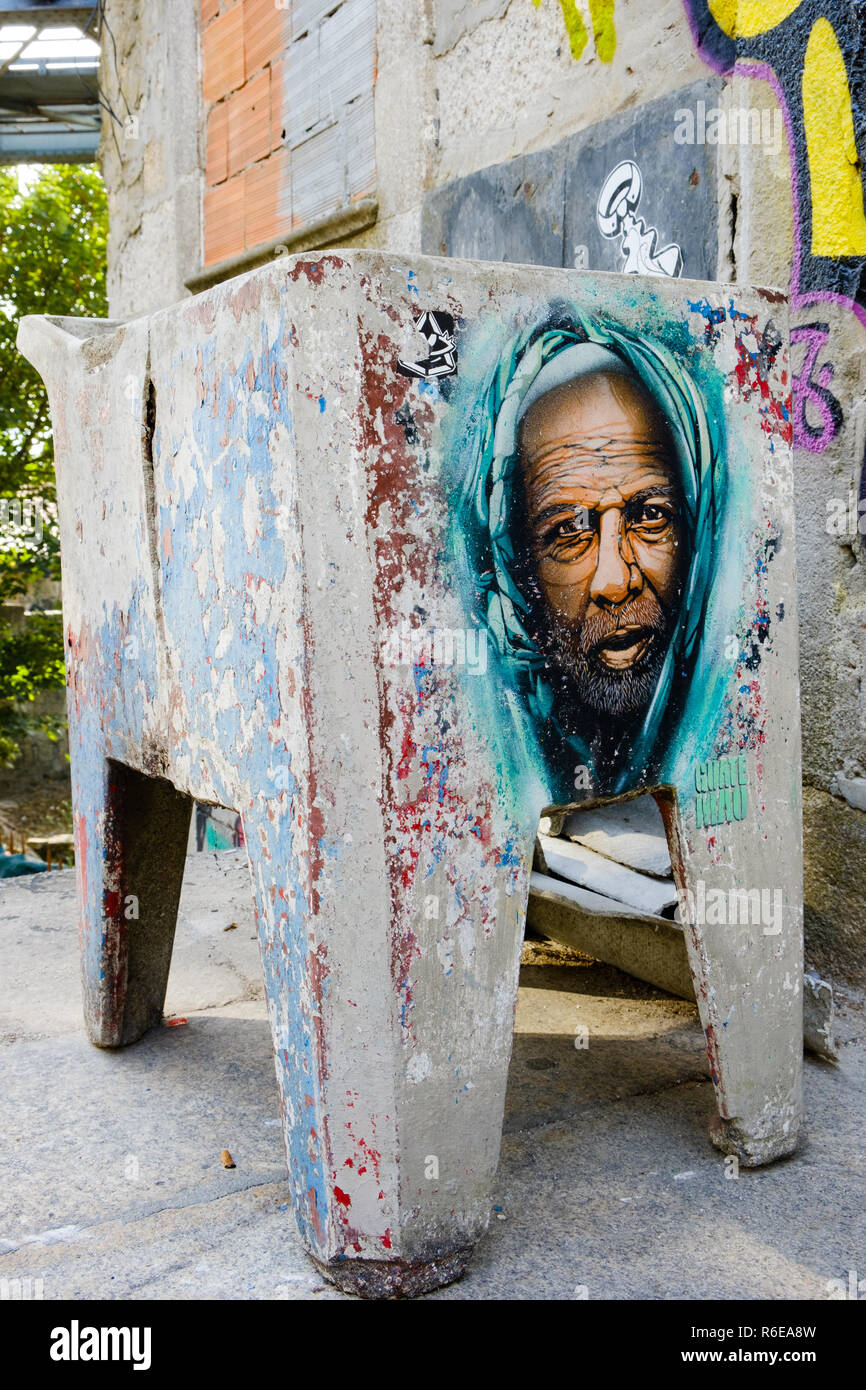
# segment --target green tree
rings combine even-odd
[[[39,375],[15,349],[18,320],[27,313],[100,317],[107,313],[105,281],[107,228],[107,208],[103,183],[96,166],[42,166],[35,181],[22,183],[16,170],[0,169],[0,605],[28,591],[39,578],[60,579],[60,566],[53,450],[47,395]],[[11,766],[18,758],[22,737],[37,727],[57,738],[59,721],[39,711],[38,693],[64,685],[62,620],[55,614],[32,614],[21,631],[0,618],[0,765]]]

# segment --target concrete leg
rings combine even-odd
[[[655,796],[665,822],[678,894],[687,905],[684,928],[696,998],[704,1030],[718,1110],[710,1135],[715,1146],[747,1167],[762,1166],[796,1149],[802,1116],[803,1005],[802,902],[801,881],[792,864],[791,845],[797,843],[780,797],[778,816],[774,816],[769,795],[761,853],[752,856],[748,873],[735,875],[731,863],[720,854],[715,861],[697,858],[695,832],[687,831],[675,794],[666,791]],[[686,857],[686,836],[692,835],[691,854]]]
[[[77,782],[75,806],[90,808],[76,814],[76,850],[79,865],[80,927],[86,1027],[91,1041],[99,1047],[119,1047],[137,1040],[162,1017],[182,881],[192,802],[164,779],[152,778],[120,763],[105,758],[93,759],[86,790]]]
[[[441,964],[435,947],[443,926],[430,914],[431,895],[441,895],[440,918],[445,914],[446,877],[428,879],[424,898],[394,890],[395,877],[376,827],[378,870],[370,870],[371,844],[351,848],[331,879],[308,877],[309,825],[297,799],[273,798],[267,816],[244,816],[274,1047],[293,1209],[306,1249],[326,1277],[347,1292],[370,1298],[412,1297],[459,1278],[488,1221],[499,1148],[517,988],[526,880],[511,895],[503,873],[500,902],[474,955],[475,975],[470,979]]]

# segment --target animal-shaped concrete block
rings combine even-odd
[[[86,1022],[97,1046],[129,1045],[161,1019],[193,799],[234,809],[242,816],[268,997],[294,1212],[309,1253],[341,1287],[374,1296],[417,1293],[458,1277],[487,1223],[498,1155],[534,835],[543,810],[653,791],[664,810],[719,1113],[712,1140],[745,1164],[762,1164],[794,1148],[801,1116],[802,998],[800,768],[787,306],[777,293],[668,280],[342,251],[284,259],[130,324],[26,318],[19,343],[48,383],[56,443],[76,845]]]

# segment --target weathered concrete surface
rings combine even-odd
[[[618,111],[640,105],[708,75],[694,47],[680,0],[658,0],[650,6],[643,0],[616,0],[616,53],[611,62],[601,60],[591,36],[578,60],[573,57],[559,0],[543,0],[538,7],[530,0],[513,0],[501,19],[480,23],[445,54],[431,62],[438,103],[435,111],[440,122],[435,157],[435,184],[443,183],[531,150],[543,148]],[[575,8],[589,21],[588,7],[579,4]]]
[[[121,318],[174,302],[185,295],[184,281],[201,266],[200,198],[206,140],[200,105],[200,69],[198,31],[199,4],[186,0],[109,0],[100,68],[100,85],[117,119],[106,113],[99,156],[109,201],[108,296],[112,314]]]
[[[803,797],[804,837],[804,894],[807,961],[833,982],[846,979],[866,987],[866,960],[862,945],[864,906],[861,873],[866,860],[866,815],[846,805],[842,800],[814,787],[805,786]]]
[[[565,257],[564,242],[567,141],[553,149],[515,158],[436,189],[425,198],[422,220],[422,248],[429,254],[555,266],[571,264]]]
[[[657,251],[672,243],[680,248],[684,275],[697,279],[716,278],[719,254],[717,146],[674,144],[678,111],[694,109],[699,101],[711,109],[721,96],[719,81],[700,81],[641,107],[598,123],[547,148],[514,157],[433,189],[425,196],[422,218],[422,249],[431,254],[622,272],[627,262],[620,236],[604,237],[597,220],[597,202],[606,178],[624,160],[636,161],[644,184],[636,215],[657,232]]]
[[[834,1062],[838,1060],[838,1045],[835,1035],[835,1004],[832,987],[827,981],[823,980],[814,972],[807,972],[804,977],[804,1041],[806,1046],[818,1056],[825,1060]]]
[[[0,1279],[42,1279],[44,1299],[341,1299],[307,1259],[290,1213],[271,1050],[245,865],[236,851],[188,859],[169,992],[169,1008],[189,1023],[158,1029],[119,1055],[94,1050],[83,1036],[72,872],[16,882],[0,888],[0,1038],[4,1075],[4,1123],[0,1137]],[[696,1010],[603,967],[533,965],[523,967],[493,1220],[462,1281],[429,1297],[456,1300],[573,1298],[582,1285],[589,1299],[828,1298],[827,1282],[863,1265],[866,1164],[866,1018],[861,1000],[849,997],[840,1010],[841,1065],[806,1064],[807,1144],[786,1163],[727,1179],[724,1160],[707,1145],[703,1129],[714,1107]],[[226,1172],[218,1155],[229,1147],[238,1167]],[[587,1028],[587,1048],[574,1048],[577,1025]]]
[[[501,19],[512,0],[433,0],[435,31],[433,46],[434,55],[439,56],[453,47],[465,36],[485,21],[491,19]]]
[[[864,449],[866,433],[863,312],[831,292],[840,262],[826,258],[827,294],[791,306],[792,360],[795,388],[795,498],[797,536],[804,791],[805,927],[807,959],[831,978],[866,984],[863,905],[866,900],[866,812],[834,793],[866,774],[866,565],[864,561],[864,520],[857,503],[864,494]],[[747,144],[725,149],[725,178],[734,202],[731,277],[755,276],[763,283],[791,285],[797,261],[809,252],[808,226],[799,225],[792,196],[796,173],[786,137],[779,148]],[[726,87],[731,107],[780,110],[769,83],[737,75]],[[832,20],[843,28],[855,18],[856,6],[832,6]]]
[[[601,111],[606,117],[708,75],[692,41],[680,0],[664,0],[650,7],[635,0],[617,0],[615,62],[600,61],[592,37],[578,63],[574,58],[558,0],[417,0],[377,0],[376,157],[378,220],[372,228],[348,238],[335,233],[335,243],[418,251],[421,246],[421,206],[426,190],[527,151],[544,148],[594,123]],[[183,296],[185,281],[201,267],[200,185],[207,158],[199,47],[199,0],[161,0],[146,7],[140,0],[108,0],[107,13],[117,49],[106,36],[100,77],[119,122],[106,113],[101,154],[110,206],[109,297],[112,314],[119,317],[147,311]],[[139,123],[123,127],[128,113]]]
[[[728,117],[734,109],[782,117],[771,83],[738,74],[722,79],[700,52],[688,20],[705,7],[680,0],[616,0],[616,51],[602,58],[590,33],[579,57],[573,56],[560,0],[378,0],[378,77],[375,97],[378,222],[342,243],[412,251],[453,241],[458,253],[543,259],[551,253],[530,196],[502,220],[502,164],[515,160],[517,173],[544,166],[563,142],[575,141],[572,206],[589,218],[589,233],[567,237],[569,255],[594,237],[591,161],[601,162],[612,122],[632,131],[630,156],[654,175],[644,201],[663,237],[682,235],[686,273],[702,273],[715,254],[718,278],[792,287],[800,254],[808,255],[809,217],[798,216],[792,194],[808,204],[810,181],[802,164],[803,130],[796,131],[801,167],[791,161],[788,138],[742,143],[677,145],[671,124],[668,155],[677,180],[669,198],[657,113],[665,94],[700,83],[724,88],[719,103]],[[840,411],[824,437],[798,450],[796,469],[805,773],[807,783],[829,793],[834,777],[864,777],[865,652],[863,547],[856,507],[863,483],[864,417],[863,321],[831,296],[795,308],[794,327],[802,334],[791,364],[801,392],[806,388],[810,426],[821,435],[820,391],[828,391]],[[103,87],[116,110],[139,116],[140,132],[134,139],[106,115],[103,156],[111,213],[109,286],[112,314],[149,310],[182,295],[184,278],[201,260],[198,189],[206,145],[198,101],[197,0],[160,0],[146,8],[137,0],[109,0],[108,13],[118,45],[118,72],[108,43],[102,69]],[[806,825],[807,853],[816,881],[833,879],[841,926],[835,940],[830,911],[807,912],[807,941],[836,959],[846,978],[865,981],[861,904],[866,896],[866,855],[851,859],[841,880],[836,879],[833,848]],[[794,32],[806,13],[798,7],[771,44],[778,77],[797,86],[802,53]],[[849,52],[858,7],[834,2],[825,15]],[[828,502],[847,506],[853,497],[853,523],[841,535],[828,535]],[[866,838],[863,813],[851,808],[843,833],[854,842]],[[680,165],[690,154],[701,184],[684,184]],[[854,91],[861,159],[848,161],[859,172],[862,161],[862,100]],[[446,227],[444,238],[422,213],[425,197]],[[569,9],[591,30],[588,7],[581,1]],[[825,259],[829,284],[847,258]],[[822,344],[811,369],[801,372],[814,343]],[[681,234],[663,225],[668,215],[687,229]],[[827,100],[840,118],[846,102]],[[706,174],[715,157],[715,187]],[[855,276],[855,259],[842,278]]]
[[[88,1032],[99,1047],[134,1042],[157,1014],[170,952],[173,899],[192,798],[238,809],[251,862],[296,1216],[314,1256],[370,1281],[387,1260],[418,1290],[483,1233],[497,1158],[529,863],[541,809],[575,802],[574,763],[551,767],[538,739],[563,753],[537,680],[520,685],[506,640],[499,679],[482,688],[448,658],[421,662],[419,694],[407,696],[408,664],[386,654],[393,634],[417,614],[428,629],[504,638],[508,580],[479,610],[478,516],[499,555],[517,518],[489,469],[513,467],[508,425],[546,353],[608,340],[627,372],[643,364],[669,416],[671,474],[682,488],[683,596],[651,708],[605,792],[639,792],[654,779],[675,789],[664,813],[681,883],[690,892],[778,898],[778,920],[695,914],[686,937],[721,1116],[713,1141],[754,1165],[792,1151],[799,1131],[802,1051],[798,713],[784,305],[777,294],[636,276],[598,279],[555,271],[366,254],[290,258],[131,325],[26,318],[20,341],[49,384],[58,460],[73,787]],[[420,307],[460,325],[460,391],[417,388],[400,361]],[[469,500],[474,482],[491,485],[490,503]],[[634,565],[617,604],[642,581]]]

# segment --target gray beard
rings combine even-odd
[[[636,621],[653,631],[653,638],[645,654],[632,666],[619,670],[609,667],[595,654],[599,641],[613,630],[612,624],[597,614],[585,621],[577,634],[557,623],[549,625],[546,645],[560,679],[555,682],[560,697],[558,702],[560,720],[567,732],[588,735],[580,711],[591,713],[597,720],[609,720],[619,724],[634,721],[644,713],[652,698],[662,672],[667,646],[673,629],[674,613],[664,609],[655,594],[642,596],[629,605],[620,616],[622,625]]]
[[[665,644],[656,637],[648,650],[638,663],[624,670],[613,670],[597,660],[589,659],[582,653],[577,653],[566,673],[576,701],[597,716],[622,721],[635,719],[645,711],[651,701],[660,677],[665,657]]]

